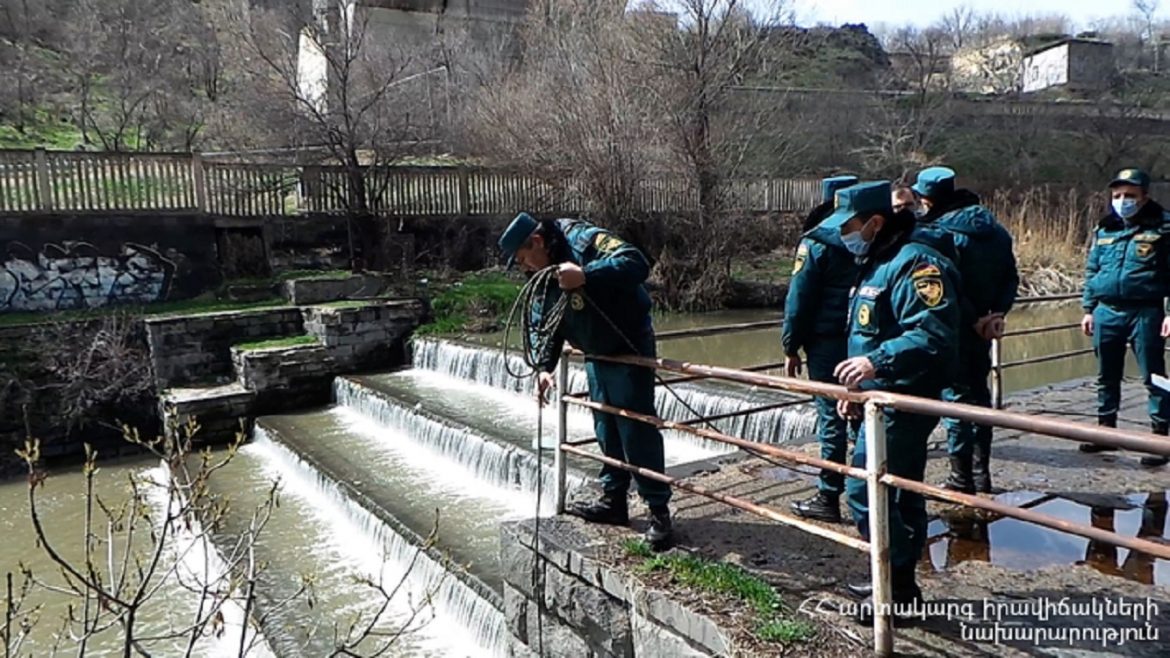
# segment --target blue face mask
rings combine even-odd
[[[1115,213],[1123,219],[1129,219],[1136,215],[1139,209],[1138,200],[1128,197],[1117,198],[1112,200],[1112,206]]]
[[[871,243],[862,237],[862,231],[860,230],[847,234],[842,234],[841,238],[847,250],[856,256],[864,256],[869,250]]]

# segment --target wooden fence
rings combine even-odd
[[[581,180],[551,179],[513,172],[471,167],[384,167],[364,169],[355,184],[345,167],[213,162],[191,153],[109,153],[0,150],[0,213],[144,211],[200,211],[225,216],[252,217],[351,212],[362,185],[367,207],[374,213],[396,216],[500,216],[523,210],[541,213],[575,213],[587,211]],[[817,203],[820,192],[819,181],[799,179],[754,179],[732,181],[725,190],[729,206],[741,212],[801,211]],[[644,212],[684,212],[698,208],[697,192],[683,179],[660,178],[640,183],[636,202]]]

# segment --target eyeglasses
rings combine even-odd
[[[909,209],[915,204],[911,203],[901,203],[899,204],[894,204],[892,209],[896,212],[900,212]]]

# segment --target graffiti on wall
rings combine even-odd
[[[94,245],[84,242],[64,242],[60,244],[47,244],[37,251],[20,242],[13,242],[8,245],[0,271],[0,311],[32,311],[93,308],[114,304],[155,302],[167,298],[175,273],[175,254],[169,253],[165,256],[155,248],[133,243],[124,243],[116,255],[103,255]]]

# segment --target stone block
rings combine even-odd
[[[553,567],[547,567],[545,573],[544,598],[547,610],[551,611],[561,621],[576,631],[590,646],[604,654],[622,658],[627,658],[633,655],[630,621],[626,604],[609,596],[600,589],[590,585],[572,575]]]
[[[505,582],[503,588],[503,611],[506,627],[511,635],[524,643],[528,643],[527,626],[527,611],[531,601],[520,591]]]
[[[529,640],[527,646],[545,658],[591,658],[597,655],[585,640],[566,625],[557,620],[555,616],[548,611],[539,611],[537,605],[528,605],[526,623]]]
[[[640,658],[648,657],[668,656],[672,658],[706,658],[712,655],[698,650],[680,636],[639,614],[631,614],[632,640],[633,653]]]
[[[533,598],[532,575],[533,565],[536,557],[531,548],[517,541],[515,537],[505,534],[502,538],[500,552],[500,570],[502,578],[506,584],[515,588],[524,595]]]
[[[635,591],[633,604],[638,611],[655,622],[673,629],[687,640],[701,649],[715,655],[728,655],[732,652],[733,644],[731,640],[714,621],[685,607],[665,594],[655,590],[644,589]]]

